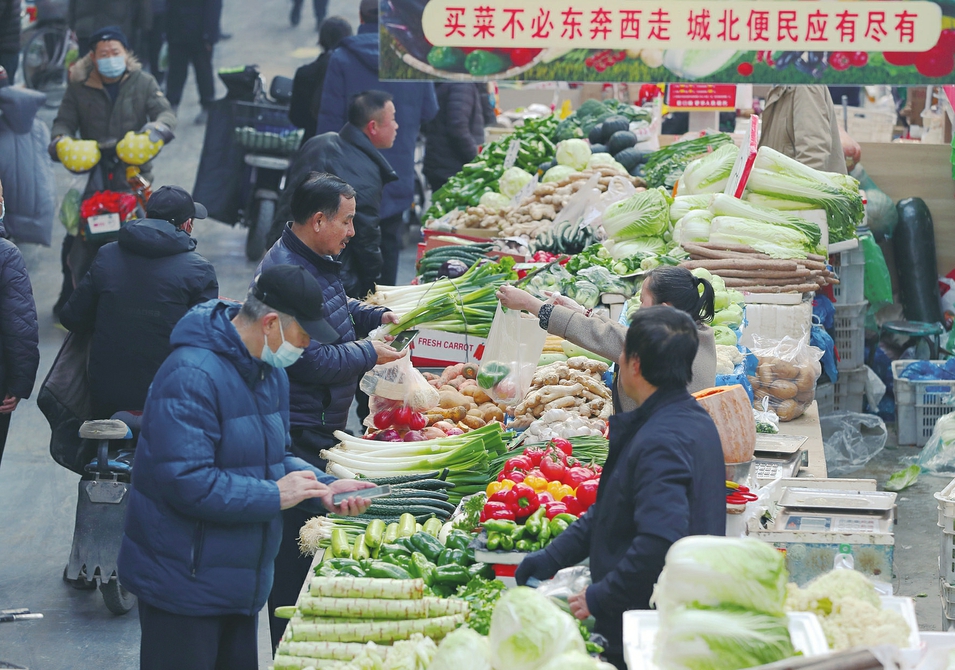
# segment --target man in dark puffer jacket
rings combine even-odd
[[[471,161],[477,156],[479,147],[485,142],[484,128],[486,120],[485,108],[489,106],[487,93],[482,84],[466,83],[440,83],[435,85],[440,113],[425,126],[426,146],[423,171],[433,192],[439,190],[451,177],[459,172],[463,165]]]
[[[2,185],[0,183],[0,459],[2,457],[11,417],[20,399],[29,397],[33,388],[39,362],[37,317],[31,285],[22,256],[18,248],[7,239],[3,221],[5,206]]]
[[[89,366],[91,400],[94,418],[108,418],[118,410],[143,410],[148,389],[157,371],[172,349],[169,339],[174,326],[191,307],[217,297],[218,287],[215,271],[211,263],[195,251],[197,243],[191,235],[193,219],[206,217],[206,209],[179,186],[164,186],[153,194],[147,205],[147,219],[128,224],[120,230],[118,242],[107,244],[99,250],[90,269],[73,293],[61,312],[61,322],[72,332],[93,332]]]
[[[401,358],[401,354],[383,342],[360,339],[383,323],[394,323],[398,319],[394,313],[347,297],[340,277],[341,263],[336,259],[354,234],[356,191],[341,179],[329,174],[313,173],[295,189],[291,199],[292,222],[286,226],[281,239],[270,249],[256,271],[256,275],[276,265],[289,264],[303,267],[321,284],[324,300],[325,318],[341,338],[332,344],[311,343],[297,363],[289,367],[292,453],[323,470],[326,464],[319,456],[320,451],[338,444],[332,432],[345,429],[351,404],[361,377],[374,366]],[[310,566],[310,558],[301,556],[297,542],[300,528],[310,516],[293,508],[283,512],[285,527],[282,544],[275,566],[276,579],[269,605],[270,613],[278,605],[293,605]],[[272,643],[278,643],[287,620],[271,618]]]

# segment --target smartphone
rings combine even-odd
[[[396,350],[400,351],[407,347],[416,337],[419,331],[417,330],[407,330],[398,334],[392,342],[390,342],[390,346]]]
[[[333,503],[338,506],[345,500],[352,497],[359,497],[369,499],[391,495],[392,491],[391,485],[382,485],[375,487],[356,491],[352,491],[340,493],[336,493],[333,497]]]

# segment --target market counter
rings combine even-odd
[[[808,457],[808,465],[803,466],[800,470],[798,476],[824,479],[828,477],[817,402],[814,401],[802,416],[792,421],[780,423],[780,434],[807,436],[807,442],[803,445]]]

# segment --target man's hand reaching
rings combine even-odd
[[[310,471],[294,471],[287,474],[276,482],[280,492],[281,509],[283,510],[291,508],[306,500],[314,498],[321,498],[327,494],[329,487],[318,482],[314,473]]]

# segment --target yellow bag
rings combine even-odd
[[[56,145],[57,156],[66,169],[75,173],[81,173],[89,171],[100,161],[101,153],[95,140],[75,140],[69,137],[64,137]]]
[[[165,144],[161,139],[155,142],[149,141],[149,133],[136,133],[130,130],[116,145],[117,156],[125,163],[129,165],[140,166],[154,158],[160,151]]]

